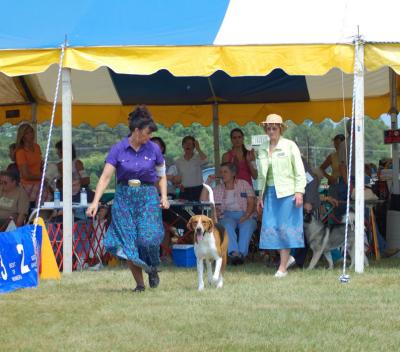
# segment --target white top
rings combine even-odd
[[[166,173],[167,176],[177,176],[178,174],[178,172],[175,164],[169,166]],[[175,194],[175,187],[172,181],[168,180],[167,183],[167,193],[170,194]]]
[[[182,183],[184,187],[193,187],[203,185],[202,168],[203,165],[207,164],[207,159],[201,160],[199,154],[195,154],[190,160],[186,160],[183,156],[176,160],[175,164],[177,168],[179,174],[182,178]]]

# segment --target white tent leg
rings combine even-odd
[[[354,111],[355,117],[355,151],[354,155],[355,159],[355,272],[360,273],[364,273],[364,170],[364,87],[364,43],[358,37],[355,43],[355,77],[354,81],[355,91],[355,107]]]
[[[72,227],[73,223],[72,208],[72,134],[71,129],[72,123],[72,100],[71,77],[71,69],[63,68],[62,71],[62,133],[63,177],[63,273],[72,273]]]
[[[218,104],[214,102],[213,109],[213,128],[214,148],[214,159],[215,171],[218,176],[220,164],[220,151],[219,136],[220,132],[219,125]]]
[[[389,69],[390,89],[390,94],[391,106],[389,111],[391,118],[391,129],[398,129],[398,122],[397,117],[398,113],[397,106],[397,95],[396,78],[396,74],[393,69]],[[399,144],[393,142],[392,146],[392,156],[393,164],[392,162],[393,167],[392,172],[393,170],[393,179],[392,194],[396,194],[396,195],[400,194],[399,173]]]

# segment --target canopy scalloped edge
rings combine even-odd
[[[222,70],[232,76],[262,76],[266,75],[276,68],[280,68],[290,75],[323,75],[333,68],[338,68],[347,73],[351,73],[353,69],[354,46],[350,45],[340,44],[341,45],[320,44],[316,45],[224,46],[187,46],[165,47],[97,47],[67,48],[65,52],[64,67],[92,72],[100,67],[108,67],[117,73],[136,74],[151,74],[165,68],[175,76],[209,76],[218,70]],[[43,50],[0,50],[0,71],[10,76],[16,76],[44,72],[50,65],[59,63],[60,48]]]
[[[219,120],[221,126],[233,121],[241,125],[251,122],[260,122],[270,113],[279,113],[286,119],[299,124],[308,119],[318,123],[329,117],[334,121],[340,121],[343,117],[351,114],[352,103],[351,99],[345,99],[345,111],[343,111],[343,100],[286,103],[254,104],[219,104]],[[207,126],[212,123],[213,111],[213,105],[186,105],[162,106],[150,105],[149,108],[157,122],[169,127],[178,122],[187,127],[195,122]],[[122,123],[127,123],[127,116],[134,106],[88,105],[74,105],[72,111],[72,120],[74,127],[85,123],[94,127],[104,123],[112,127]],[[0,124],[7,123],[17,124],[23,121],[31,121],[31,114],[32,110],[30,105],[0,106]],[[378,118],[382,114],[390,110],[390,100],[388,95],[384,96],[365,99],[365,114],[373,118]],[[49,120],[51,115],[51,104],[37,105],[37,121],[41,123]],[[19,109],[20,118],[5,119],[6,111]],[[55,125],[61,125],[61,104],[56,109]],[[400,96],[397,101],[400,107]]]
[[[269,73],[276,68],[280,68],[290,75],[323,75],[333,68],[338,68],[347,73],[351,73],[353,69],[354,47],[350,45],[340,44],[320,44],[314,45],[224,46],[135,47],[99,47],[67,48],[65,53],[64,66],[79,70],[92,71],[102,67],[108,67],[117,73],[136,74],[151,74],[165,68],[175,76],[208,76],[218,70],[222,70],[232,76],[261,76]],[[0,50],[0,71],[10,76],[17,76],[44,72],[50,65],[59,63],[60,49],[35,49],[31,50]],[[366,44],[365,46],[365,66],[367,70],[373,71],[385,66],[391,67],[400,75],[400,43],[380,44]]]

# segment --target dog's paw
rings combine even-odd
[[[216,284],[216,288],[222,288],[223,286],[223,282],[222,277]]]
[[[219,276],[213,275],[212,279],[212,283],[214,284],[217,284],[219,280]]]
[[[204,290],[204,283],[199,283],[198,287],[198,291],[200,291]]]

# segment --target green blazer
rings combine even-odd
[[[280,198],[288,196],[298,192],[305,194],[306,179],[305,172],[299,149],[294,142],[281,136],[277,145],[272,154],[272,169],[277,197]],[[269,141],[267,141],[261,145],[258,152],[258,177],[259,187],[262,196],[266,186],[266,180],[269,164]]]

